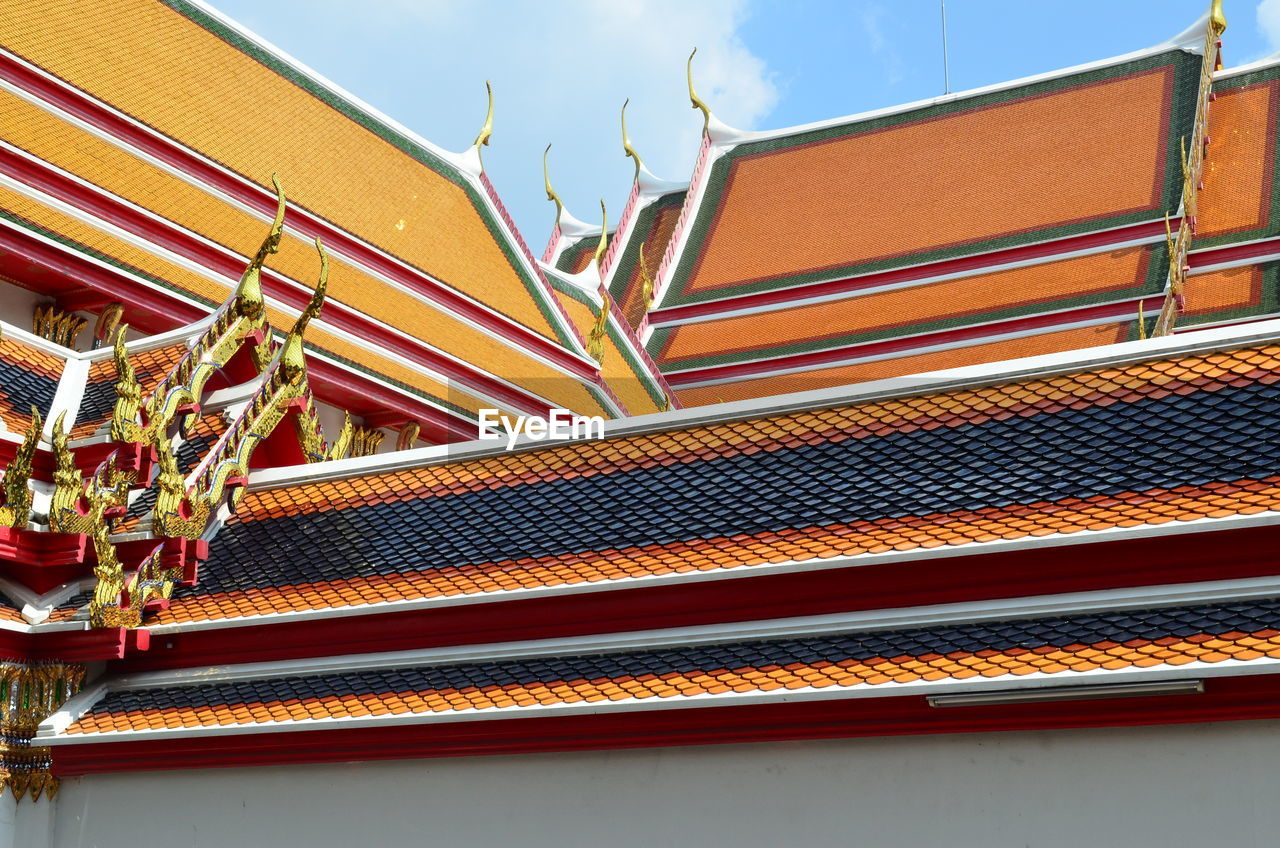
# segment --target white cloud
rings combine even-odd
[[[541,195],[541,152],[552,141],[552,179],[572,212],[585,219],[596,220],[600,196],[606,197],[615,221],[629,188],[632,166],[620,149],[619,108],[629,96],[628,127],[634,145],[652,172],[669,179],[687,179],[698,147],[702,117],[689,107],[684,68],[690,49],[699,47],[693,70],[699,94],[726,124],[754,129],[777,103],[778,90],[765,63],[742,42],[737,31],[749,13],[748,0],[626,0],[561,0],[553,5],[507,0],[332,0],[262,4],[245,0],[213,0],[233,18],[242,10],[245,23],[330,78],[442,147],[459,151],[472,140],[484,116],[484,79],[492,79],[496,103],[494,137],[484,153],[487,170],[536,253],[540,252],[554,211]]]
[[[1259,29],[1273,50],[1280,48],[1280,0],[1261,0],[1256,11],[1257,24]]]

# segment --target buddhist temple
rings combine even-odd
[[[522,235],[485,172],[483,149],[502,140],[494,102],[472,148],[453,153],[413,133],[198,0],[10,0],[0,17],[0,846],[382,845],[1078,845],[1272,845],[1280,825],[1272,768],[1280,743],[1280,207],[1276,176],[1280,57],[1227,66],[1221,3],[1168,41],[1082,66],[803,126],[747,132],[726,125],[699,93],[696,52],[685,70],[701,143],[687,180],[655,177],[629,139],[623,106],[617,173],[632,189],[623,209],[569,211],[554,190],[555,149],[543,158],[552,232]],[[487,434],[492,417],[529,424]]]

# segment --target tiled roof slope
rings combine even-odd
[[[1178,205],[1182,178],[1176,140],[1191,130],[1200,57],[1176,48],[1135,59],[982,94],[946,99],[925,107],[732,145],[715,161],[664,306],[968,254],[1159,218]]]
[[[0,420],[10,432],[22,434],[31,424],[31,409],[34,405],[44,418],[49,412],[65,362],[53,355],[8,337],[2,337],[0,341]]]
[[[207,684],[111,691],[64,732],[72,737],[118,731],[209,727],[350,717],[424,715],[447,712],[482,713],[498,708],[676,699],[705,696],[775,692],[801,697],[816,690],[835,688],[859,691],[892,683],[1017,677],[1035,673],[1070,677],[1072,673],[1177,667],[1188,664],[1280,658],[1280,600],[1270,599],[1190,606],[978,622],[772,641],[753,641],[614,653],[280,677]]]
[[[515,246],[488,215],[473,187],[459,174],[456,162],[389,127],[227,26],[195,4],[176,0],[95,0],[91,3],[63,1],[11,3],[0,45],[258,184],[265,183],[273,170],[287,174],[291,200],[438,278],[495,306],[538,332],[554,337],[536,281],[514,265]],[[349,168],[353,154],[360,158],[361,168]]]
[[[90,367],[87,381],[70,435],[73,439],[92,436],[111,421],[116,400],[116,373],[114,361],[109,358],[96,360]],[[185,354],[187,350],[186,343],[181,342],[155,349],[130,353],[128,357],[144,395],[148,394]]]
[[[197,588],[182,590],[155,621],[174,622],[513,590],[944,546],[1268,512],[1280,503],[1280,344],[1268,344],[926,394],[594,441],[252,492],[214,540]]]

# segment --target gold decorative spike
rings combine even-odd
[[[486,86],[488,102],[486,118],[482,127],[473,144],[477,152],[477,157],[480,161],[482,173],[483,171],[483,162],[480,147],[489,146],[492,134],[494,107],[493,95],[490,81],[486,80]]]
[[[635,172],[634,179],[639,180],[642,163],[641,159],[633,147],[628,134],[626,122],[626,108],[629,103],[629,97],[624,103],[621,112],[622,139],[624,152],[626,156],[634,160]]]
[[[129,361],[124,341],[128,325],[121,325],[116,331],[113,346],[113,360],[116,373],[115,393],[116,399],[112,414],[111,437],[113,441],[124,442],[143,441],[143,434],[139,419],[142,400],[142,389],[132,365]]]
[[[31,412],[31,422],[11,462],[4,472],[2,483],[4,501],[0,508],[0,526],[22,529],[27,525],[30,519],[32,496],[29,486],[32,469],[32,462],[39,440],[43,422],[39,410],[32,405]]]
[[[54,487],[48,517],[50,532],[94,534],[96,523],[101,517],[95,518],[93,510],[100,505],[103,511],[127,506],[128,493],[136,477],[135,473],[122,471],[118,465],[117,454],[113,452],[100,464],[91,478],[85,481],[67,444],[67,435],[62,428],[65,412],[60,414],[54,424],[52,440],[55,458]]]
[[[121,321],[123,316],[123,305],[117,301],[105,306],[96,320],[93,333],[95,350],[110,338]]]
[[[693,108],[700,110],[703,114],[704,118],[704,126],[703,130],[704,134],[708,132],[711,115],[710,109],[695,92],[692,75],[692,62],[697,50],[696,46],[688,58],[687,69],[688,92]]]
[[[92,528],[84,518],[84,512],[79,508],[84,487],[83,477],[76,465],[74,456],[68,446],[68,435],[64,429],[65,409],[56,418],[52,434],[52,446],[55,460],[54,485],[48,519],[50,531],[57,533],[79,533],[90,532]]]
[[[262,376],[260,385],[244,408],[197,470],[195,482],[188,490],[166,439],[158,439],[156,444],[160,472],[157,478],[157,497],[152,526],[160,535],[197,539],[207,527],[216,505],[226,497],[233,507],[243,495],[243,488],[234,482],[247,477],[251,457],[258,444],[267,439],[283,419],[301,402],[304,415],[314,420],[302,341],[306,325],[321,312],[328,279],[328,260],[319,239],[315,243],[321,257],[321,271],[315,294]],[[325,458],[322,451],[311,449],[320,458]]]
[[[553,188],[549,178],[548,155],[552,145],[548,144],[544,152],[543,166],[544,174],[544,180],[547,199],[554,202],[556,207],[556,224],[559,225],[563,212],[563,204],[560,198]]]
[[[326,453],[326,459],[331,460],[343,459],[350,455],[351,444],[354,436],[354,426],[349,412],[344,412],[344,422],[337,437]]]
[[[397,437],[396,450],[400,451],[411,449],[415,446],[420,433],[420,425],[415,421],[408,421],[400,430]]]
[[[602,213],[602,220],[601,231],[593,259],[596,266],[600,269],[606,251],[608,242],[607,225],[607,213],[603,198],[600,202]]]
[[[607,290],[602,286],[600,290],[602,301],[601,308],[595,323],[589,333],[586,347],[588,352],[597,362],[602,364],[605,352],[604,341],[607,334],[607,327],[612,301]]]
[[[362,427],[355,427],[349,455],[353,457],[369,456],[377,453],[385,436],[380,430]]]
[[[1190,140],[1182,139],[1182,161],[1183,179],[1179,228],[1175,239],[1166,216],[1167,242],[1169,246],[1169,272],[1164,301],[1151,333],[1152,337],[1167,336],[1174,332],[1176,322],[1184,307],[1185,278],[1189,269],[1187,258],[1197,221],[1198,195],[1208,141],[1209,108],[1213,98],[1213,76],[1220,62],[1220,36],[1227,26],[1220,0],[1213,0],[1206,28],[1196,107]]]
[[[311,300],[299,316],[284,343],[280,355],[280,360],[284,375],[290,382],[299,382],[305,374],[305,358],[303,350],[303,336],[306,328],[312,319],[318,317],[322,309],[325,297],[329,272],[329,260],[320,238],[316,237],[315,244],[321,260],[321,269],[319,279]]]
[[[1139,339],[1144,340],[1148,337],[1145,322],[1145,300],[1140,300],[1138,307],[1138,329]]]
[[[646,257],[647,241],[641,243],[639,250],[639,267],[642,284],[642,301],[646,310],[652,309],[654,297],[654,280],[649,268]]]
[[[659,409],[660,412],[669,412],[672,408],[671,398],[668,395],[664,394],[662,406]]]
[[[6,662],[0,664],[0,727],[5,728],[0,743],[0,793],[7,787],[17,801],[28,795],[33,802],[44,795],[52,799],[58,791],[59,781],[51,772],[52,760],[49,747],[32,746],[38,726],[83,687],[86,671],[83,665],[56,663],[23,664]]]
[[[146,402],[147,423],[138,441],[149,441],[166,436],[178,409],[185,405],[197,405],[202,398],[204,386],[210,377],[227,364],[247,339],[258,333],[262,340],[253,348],[253,358],[259,370],[265,370],[275,351],[266,330],[265,306],[259,277],[266,257],[278,251],[286,209],[286,201],[278,175],[272,174],[277,197],[277,211],[271,229],[247,267],[235,291],[217,312],[210,326],[165,378],[158,384]]]
[[[75,340],[87,325],[87,321],[72,313],[62,311],[53,305],[44,305],[36,308],[33,314],[33,330],[35,334],[49,341],[75,350]]]

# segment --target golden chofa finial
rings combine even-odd
[[[261,270],[268,256],[276,253],[279,249],[282,233],[286,207],[286,198],[278,174],[273,172],[271,178],[277,197],[277,210],[270,230],[242,276],[235,294],[235,308],[237,313],[247,318],[256,319],[265,313],[265,305],[260,280]]]
[[[1210,12],[1209,26],[1216,36],[1221,36],[1227,27],[1227,23],[1222,6],[1222,0],[1213,0]]]
[[[543,166],[545,188],[548,200],[554,202],[556,207],[556,224],[558,225],[561,219],[563,211],[563,204],[560,198],[553,188],[549,178],[548,154],[552,146],[549,143],[544,151]]]
[[[642,163],[641,159],[633,147],[628,134],[626,120],[626,109],[629,102],[629,97],[623,104],[621,112],[621,118],[622,138],[623,148],[626,156],[634,160],[635,170],[635,179],[639,179]]]
[[[601,231],[596,249],[594,255],[594,262],[599,269],[606,251],[608,241],[607,228],[607,213],[603,198],[600,202],[602,213],[602,220]]]
[[[482,172],[483,172],[483,163],[480,148],[484,146],[489,146],[492,134],[494,107],[492,88],[490,82],[486,79],[486,86],[488,102],[486,118],[482,127],[473,144],[476,149]]]
[[[689,96],[693,107],[701,111],[704,117],[704,133],[709,132],[709,126],[711,115],[709,108],[701,99],[697,94],[694,88],[692,73],[692,61],[698,49],[695,47],[688,60],[687,67],[687,76]]]
[[[329,273],[329,261],[320,238],[316,237],[315,244],[321,260],[321,269],[318,283],[311,299],[298,318],[286,339],[281,354],[281,367],[287,380],[291,383],[297,383],[305,372],[305,358],[303,348],[303,336],[306,328],[310,321],[319,316],[324,303]]]

